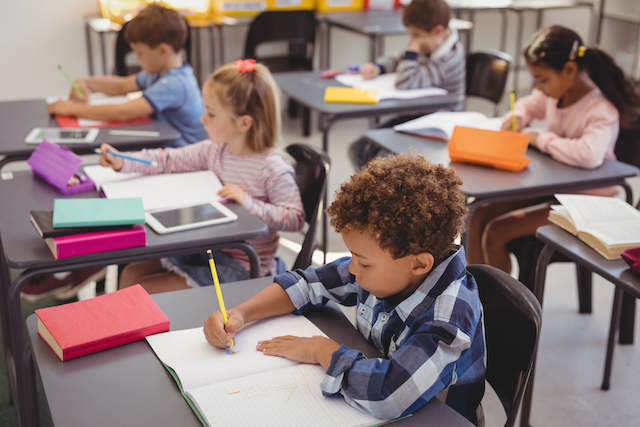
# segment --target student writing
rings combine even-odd
[[[451,16],[451,9],[445,0],[414,0],[403,10],[403,22],[410,37],[407,50],[378,58],[375,63],[364,64],[359,71],[366,80],[383,73],[397,72],[396,87],[400,89],[415,89],[427,87],[438,87],[446,89],[451,94],[464,96],[466,89],[466,59],[464,49],[459,41],[457,30],[448,27]],[[351,161],[357,169],[361,168],[369,159],[378,155],[390,154],[387,150],[372,146],[366,138],[361,138],[350,145],[349,152]],[[392,119],[378,126],[383,128],[390,127],[418,117],[418,115],[404,115]],[[451,108],[453,110],[461,110],[463,106],[462,101]]]
[[[117,150],[103,143],[100,164],[111,167],[116,171],[152,174],[212,170],[224,185],[218,195],[232,200],[268,224],[268,231],[264,236],[249,241],[260,257],[261,275],[274,275],[285,269],[277,264],[275,256],[278,245],[277,230],[298,231],[304,226],[305,217],[299,190],[295,181],[293,169],[276,150],[276,143],[281,136],[280,101],[276,84],[267,68],[250,60],[240,60],[222,67],[208,78],[203,88],[205,111],[201,119],[210,139],[186,147],[146,150],[128,155],[157,162],[156,167],[108,155],[107,151]],[[124,287],[139,283],[150,293],[163,292],[195,286],[205,286],[213,284],[206,253],[130,264],[123,271],[119,286]],[[249,279],[249,261],[245,254],[237,249],[213,252],[220,282]]]
[[[184,46],[189,30],[185,20],[175,11],[153,4],[143,10],[125,26],[125,39],[134,51],[142,69],[139,73],[125,77],[117,76],[91,76],[79,78],[76,82],[86,95],[82,96],[75,89],[71,90],[70,101],[59,101],[49,105],[48,109],[51,114],[82,117],[97,120],[120,121],[146,117],[154,113],[159,120],[170,124],[181,132],[182,136],[173,146],[182,146],[205,139],[207,134],[199,120],[203,113],[202,97],[192,67],[183,61],[180,51]],[[143,90],[143,96],[123,104],[99,105],[91,105],[87,104],[89,91],[102,92],[108,95],[121,95]]]
[[[229,318],[225,326],[222,314],[216,311],[205,322],[204,329],[207,340],[215,347],[227,348],[238,331],[249,322],[268,317],[293,312],[300,314],[309,308],[322,305],[331,300],[347,306],[357,306],[357,327],[367,340],[384,354],[384,358],[367,359],[361,352],[324,337],[267,337],[256,346],[267,355],[284,357],[304,363],[320,364],[327,372],[320,386],[325,395],[341,394],[350,405],[379,418],[393,418],[412,413],[434,397],[441,399],[475,424],[483,425],[480,403],[484,392],[485,350],[481,306],[475,281],[466,270],[464,249],[453,244],[454,239],[462,231],[467,210],[459,176],[451,169],[431,164],[418,155],[399,155],[372,160],[362,171],[343,183],[327,213],[352,255],[317,268],[287,272],[276,277],[273,284],[246,302],[227,311]]]
[[[531,94],[515,103],[516,129],[530,135],[530,144],[562,163],[581,168],[590,169],[600,166],[605,159],[615,159],[614,149],[620,126],[634,121],[637,116],[640,100],[632,84],[608,54],[595,47],[587,47],[576,32],[560,26],[553,26],[537,32],[523,51],[527,66],[534,79],[536,87]],[[514,203],[497,204],[481,207],[472,218],[471,230],[477,240],[480,229],[481,258],[470,251],[470,262],[484,262],[510,272],[510,261],[506,244],[516,238],[534,234],[537,227],[547,223],[548,203],[537,204],[542,200],[527,200]],[[532,129],[526,127],[535,119],[546,119],[546,129]],[[613,195],[617,194],[617,188],[590,190],[590,194]],[[511,115],[506,114],[503,129],[511,128]]]

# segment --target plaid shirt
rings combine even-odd
[[[480,402],[484,393],[484,376],[486,368],[486,355],[481,305],[475,280],[466,270],[464,249],[460,248],[437,266],[411,295],[395,306],[391,306],[383,299],[378,299],[360,287],[348,270],[351,258],[345,257],[317,269],[311,267],[303,271],[288,272],[276,277],[275,281],[285,289],[299,314],[309,308],[322,306],[329,300],[348,306],[357,305],[357,326],[359,331],[373,345],[384,354],[385,358],[367,359],[361,352],[342,345],[332,356],[331,364],[321,384],[322,393],[329,396],[341,393],[349,404],[378,418],[391,419],[412,413],[436,396],[475,424],[483,421]]]

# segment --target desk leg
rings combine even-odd
[[[322,221],[322,234],[321,249],[323,253],[323,264],[326,264],[327,260],[328,242],[328,228],[327,219],[326,215],[323,209],[321,223]],[[323,150],[329,155],[328,139],[328,135],[331,127],[334,124],[335,120],[334,116],[328,114],[322,124],[323,142]],[[329,191],[328,176],[327,178],[327,191],[324,192],[324,208],[328,207],[329,195]]]
[[[636,299],[625,292],[623,295],[621,310],[621,318],[619,340],[619,344],[633,344],[634,340],[635,309]]]
[[[555,251],[552,247],[545,245],[540,254],[537,262],[533,292],[540,304],[542,309],[544,291],[546,276],[546,270],[552,256]],[[530,418],[534,379],[537,357],[537,347],[536,352],[523,398],[520,427],[530,427]]]
[[[211,47],[210,58],[210,64],[211,72],[215,72],[217,63],[216,58],[216,54],[218,49],[216,47],[215,28],[216,24],[212,24],[212,25],[208,27],[209,37],[209,43]]]
[[[502,9],[500,10],[501,16],[501,34],[500,49],[502,52],[506,52],[506,48],[507,26],[508,22],[507,17],[507,11],[506,9]]]
[[[513,86],[517,94],[519,89],[518,86],[519,81],[520,65],[520,59],[521,55],[519,50],[522,49],[522,38],[524,15],[523,17],[524,12],[521,10],[517,10],[518,18],[518,23],[516,43],[516,52],[514,62],[514,81]]]
[[[2,245],[0,242],[0,258],[2,262],[0,266],[0,322],[4,339],[4,347],[9,395],[9,402],[15,402],[15,391],[13,387],[12,377],[16,374],[13,374],[13,363],[12,348],[10,340],[10,333],[7,308],[8,304],[7,300],[10,283],[10,275],[9,268],[4,260],[5,258],[2,249]]]
[[[614,297],[614,301],[612,309],[610,328],[607,345],[605,364],[602,386],[601,385],[602,390],[609,390],[610,386],[610,381],[611,369],[615,339],[615,335],[620,325],[620,319],[622,300],[624,291],[620,288],[616,286]]]
[[[101,50],[101,55],[102,65],[103,77],[111,73],[107,73],[107,65],[106,58],[105,45],[104,34],[105,33],[101,32],[99,34]]]
[[[91,28],[88,22],[85,22],[85,33],[87,48],[87,54],[89,75],[94,75],[93,62],[92,54],[91,41],[91,33],[90,35]]]

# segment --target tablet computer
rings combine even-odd
[[[40,143],[44,140],[55,143],[92,143],[96,138],[100,130],[96,128],[89,128],[85,129],[81,128],[74,129],[52,128],[34,128],[25,139],[25,143],[31,143],[36,144]]]
[[[237,220],[237,215],[231,211],[219,202],[210,202],[210,203],[199,205],[180,208],[175,208],[146,213],[146,223],[159,234],[163,234],[219,224]]]

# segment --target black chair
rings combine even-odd
[[[126,65],[126,58],[128,54],[132,52],[131,48],[125,40],[124,34],[126,26],[128,25],[129,21],[128,21],[123,24],[121,29],[118,33],[116,41],[115,54],[115,75],[122,76],[127,76],[140,71],[140,67],[131,67]],[[187,36],[183,50],[186,52],[186,62],[191,64],[191,39],[190,28],[187,26]]]
[[[331,162],[329,157],[323,150],[304,144],[292,144],[285,148],[289,154],[296,160],[295,171],[295,179],[300,189],[302,201],[308,225],[301,249],[291,269],[304,269],[311,265],[313,253],[316,247],[316,234],[317,226],[321,220],[329,170]]]
[[[521,283],[509,275],[498,269],[487,265],[469,265],[468,270],[474,277],[477,283],[484,312],[485,335],[487,352],[487,362],[486,379],[498,396],[505,410],[507,417],[505,427],[513,426],[534,361],[541,325],[541,308],[535,296]]]
[[[500,112],[501,102],[510,69],[510,65],[513,61],[511,56],[503,52],[495,50],[484,50],[467,54],[466,65],[467,69],[466,78],[466,95],[480,97],[492,101],[495,105],[494,116],[498,116]]]
[[[271,72],[294,71],[309,71],[313,69],[313,63],[316,29],[317,22],[313,11],[307,10],[296,10],[294,11],[266,11],[257,15],[250,25],[246,40],[244,57],[254,59],[268,67]],[[258,54],[258,47],[264,43],[287,42],[288,50],[286,54],[264,55]],[[310,108],[302,107],[304,136],[310,136]],[[290,117],[296,117],[298,104],[290,100],[288,109]]]

